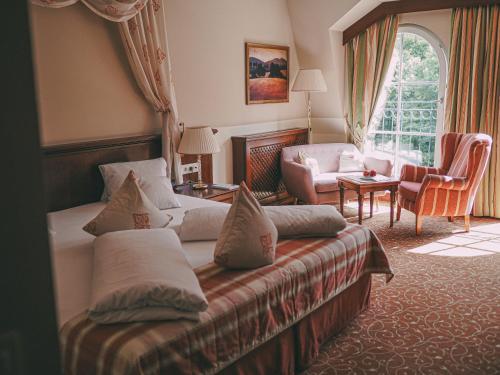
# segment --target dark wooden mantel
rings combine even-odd
[[[446,9],[477,6],[481,6],[493,4],[500,4],[500,0],[401,0],[399,1],[394,1],[384,2],[346,29],[343,33],[343,44],[345,44],[360,33],[367,29],[368,27],[389,15]]]

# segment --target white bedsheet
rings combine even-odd
[[[106,204],[102,202],[97,202],[60,211],[49,213],[49,220],[51,224],[51,228],[55,233],[52,237],[52,255],[56,302],[59,327],[73,317],[88,308],[90,302],[93,262],[93,241],[95,237],[82,230],[83,226],[100,212]],[[182,242],[187,258],[192,267],[195,268],[212,262],[215,245],[215,241]],[[168,227],[176,230],[181,225],[185,210],[198,207],[225,205],[224,203],[178,195],[182,207],[164,210],[174,217]]]

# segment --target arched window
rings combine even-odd
[[[409,163],[426,166],[438,165],[440,160],[440,151],[439,142],[443,127],[443,107],[446,82],[446,57],[441,44],[435,36],[424,28],[412,25],[403,25],[399,28],[395,47],[385,85],[385,89],[379,101],[376,112],[371,123],[365,146],[365,152],[393,159],[395,175],[399,175],[402,164]]]

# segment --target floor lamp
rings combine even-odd
[[[306,94],[307,109],[308,125],[308,143],[312,143],[311,109],[311,105],[310,92],[327,92],[327,87],[323,75],[320,69],[300,69],[297,74],[293,83],[292,88],[292,92],[305,92]]]

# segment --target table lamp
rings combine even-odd
[[[185,127],[178,149],[178,154],[197,155],[198,171],[198,181],[192,185],[193,189],[205,189],[209,186],[202,181],[202,174],[201,155],[212,154],[219,152],[220,149],[211,127],[207,126],[201,127]]]
[[[310,92],[327,92],[327,87],[323,75],[320,69],[300,69],[297,74],[293,83],[292,88],[292,92],[305,92],[306,94],[307,109],[308,123],[308,143],[312,143],[311,136],[312,131],[311,120],[311,107]]]

